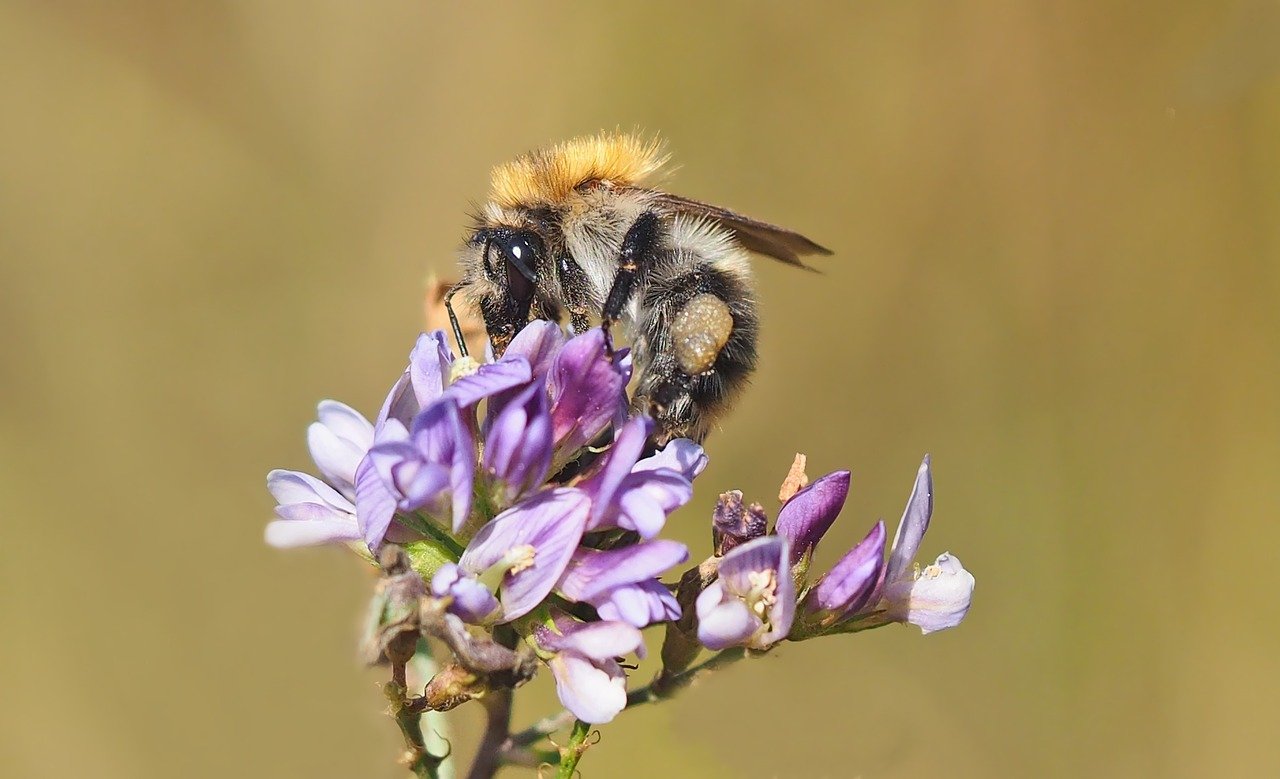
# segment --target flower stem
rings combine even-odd
[[[591,728],[589,724],[576,719],[568,744],[561,749],[561,757],[557,775],[558,779],[572,779],[582,755],[589,746],[585,742]]]
[[[421,706],[418,700],[411,700],[406,697],[406,688],[402,681],[405,677],[403,664],[393,667],[393,680],[384,685],[384,693],[391,704],[392,715],[400,729],[405,741],[406,750],[404,761],[407,767],[421,779],[439,779],[438,769],[448,755],[438,757],[430,753],[426,748],[420,722]]]
[[[480,699],[486,710],[487,715],[485,732],[474,761],[468,775],[468,779],[491,779],[504,763],[504,746],[508,740],[512,708],[513,692],[509,687],[492,691]]]

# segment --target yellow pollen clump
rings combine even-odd
[[[480,364],[477,360],[469,356],[458,357],[451,365],[449,379],[451,383],[474,374],[478,371]]]
[[[506,559],[512,562],[511,566],[508,570],[509,574],[514,575],[530,568],[534,565],[536,554],[536,550],[534,546],[526,544],[514,547],[507,552]]]

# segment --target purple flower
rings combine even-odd
[[[597,469],[578,486],[592,498],[592,512],[588,528],[617,527],[636,531],[643,539],[652,539],[660,532],[670,512],[688,502],[692,495],[692,478],[705,467],[706,458],[699,446],[686,439],[677,439],[653,456],[637,461],[654,426],[648,417],[636,416],[623,425],[613,445],[602,457]]]
[[[587,603],[595,607],[601,619],[619,621],[640,628],[656,622],[674,620],[680,616],[680,608],[672,592],[655,577],[689,558],[689,551],[682,543],[666,540],[656,540],[607,551],[579,548],[574,554],[557,587],[558,592],[573,601]]]
[[[484,471],[490,482],[493,500],[500,506],[508,506],[520,497],[532,491],[545,481],[551,464],[552,452],[551,424],[545,387],[541,381],[533,381],[512,396],[491,419],[485,438]]]
[[[353,542],[361,539],[355,515],[355,508],[349,500],[329,485],[307,474],[283,470],[273,470],[267,475],[268,488],[279,504],[274,512],[281,518],[268,523],[264,537],[268,544],[278,547],[290,547],[338,542]]]
[[[557,451],[556,463],[560,465],[570,460],[583,447],[600,435],[610,423],[625,419],[627,404],[625,389],[631,373],[631,362],[624,349],[609,358],[604,332],[598,327],[568,341],[553,358],[548,377],[553,433]]]
[[[555,629],[542,625],[534,626],[533,637],[540,654],[544,656],[554,675],[558,697],[563,705],[580,720],[592,724],[609,723],[626,705],[626,678],[616,658],[642,650],[643,641],[640,631],[630,625],[612,621],[581,623],[559,613],[554,620]]]
[[[469,429],[454,398],[443,397],[426,408],[414,418],[411,430],[406,431],[397,419],[388,420],[383,431],[383,440],[370,450],[367,461],[396,502],[396,508],[408,512],[423,510],[435,517],[451,517],[450,525],[455,533],[463,527],[469,515],[476,462],[476,448]],[[361,511],[365,541],[374,549],[381,543],[390,519],[385,514],[385,502],[376,504],[382,512],[374,514],[372,500],[368,512]],[[363,511],[360,477],[357,473],[357,509]],[[374,524],[368,521],[376,516],[387,521]]]
[[[500,621],[505,622],[526,614],[541,603],[558,582],[582,538],[590,506],[585,495],[570,488],[559,488],[539,493],[502,513],[480,529],[459,560],[459,568],[497,590],[503,612]]]
[[[786,637],[792,626],[796,602],[794,583],[790,573],[790,552],[788,540],[784,536],[770,535],[738,546],[719,561],[719,578],[699,594],[696,603],[698,640],[709,649],[718,650],[736,646],[764,649]]]

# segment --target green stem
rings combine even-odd
[[[588,723],[576,720],[568,744],[561,749],[561,756],[557,775],[558,779],[572,779],[582,755],[589,746],[584,743],[590,731],[591,727]]]
[[[384,693],[391,704],[392,714],[404,738],[406,749],[405,763],[410,770],[421,779],[440,779],[438,769],[448,755],[437,757],[431,754],[426,748],[420,722],[421,708],[405,697],[406,689],[402,681],[404,677],[402,665],[398,673],[393,673],[394,678],[384,686]]]
[[[445,530],[435,525],[436,524],[416,513],[409,515],[399,513],[398,517],[401,521],[412,529],[430,538],[444,547],[454,554],[455,558],[460,557],[464,550],[463,546]]]

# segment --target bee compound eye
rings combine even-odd
[[[495,240],[495,244],[503,256],[506,266],[509,294],[517,300],[527,300],[532,297],[537,276],[536,272],[543,249],[542,241],[536,234],[528,231],[521,231],[511,233]]]

